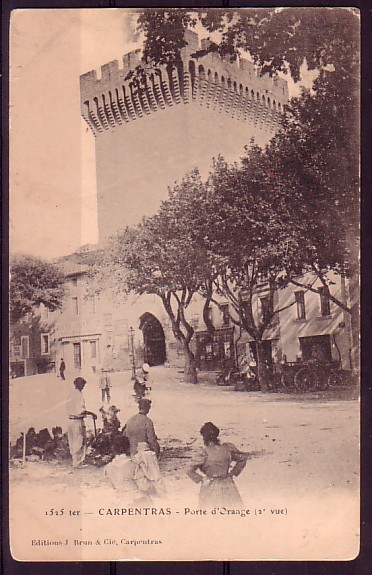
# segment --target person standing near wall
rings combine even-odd
[[[80,376],[74,380],[74,387],[67,401],[67,411],[69,419],[68,434],[68,440],[70,452],[72,459],[72,466],[75,468],[83,467],[86,454],[86,428],[84,418],[91,415],[93,419],[97,419],[97,415],[94,413],[85,409],[85,400],[82,392],[86,384],[86,380]]]
[[[106,369],[102,367],[99,383],[99,387],[101,390],[101,396],[102,402],[104,402],[106,396],[107,402],[108,403],[110,403],[111,397],[110,390],[112,385],[111,383],[111,379],[107,373]]]
[[[64,374],[66,367],[65,363],[63,358],[61,358],[61,362],[59,368],[59,373],[62,380],[65,380],[65,376]]]

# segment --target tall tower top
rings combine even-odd
[[[181,50],[181,65],[177,67],[161,66],[154,68],[148,75],[146,87],[139,90],[126,76],[140,64],[141,51],[137,50],[125,54],[120,65],[118,60],[111,61],[102,66],[99,74],[93,69],[80,77],[81,100],[81,113],[95,136],[124,124],[144,117],[162,109],[179,104],[196,103],[244,122],[264,123],[263,129],[274,132],[284,105],[288,100],[288,90],[287,83],[284,79],[261,74],[251,61],[241,57],[232,63],[229,58],[223,59],[216,53],[210,53],[198,58],[194,57],[195,52],[208,47],[208,41],[203,39],[200,44],[198,34],[186,29],[185,38],[188,45]]]

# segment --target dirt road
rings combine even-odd
[[[227,387],[217,387],[203,382],[197,386],[181,382],[182,375],[173,369],[153,368],[151,376],[153,382],[151,396],[153,403],[151,413],[162,448],[161,465],[167,481],[176,492],[190,485],[183,472],[193,456],[202,446],[199,430],[204,421],[212,421],[221,428],[221,438],[232,442],[245,451],[250,452],[251,458],[239,481],[242,492],[250,493],[256,487],[269,491],[280,486],[286,490],[296,489],[300,493],[318,492],[332,488],[355,490],[358,484],[359,404],[356,400],[342,400],[322,394],[303,395],[265,394],[260,392],[238,393]],[[65,398],[72,381],[62,381],[52,374],[12,380],[10,428],[13,441],[24,427],[34,426],[36,430],[57,425],[66,429]],[[112,402],[122,411],[118,414],[122,424],[137,410],[132,394],[132,384],[129,373],[113,374]],[[47,463],[27,463],[27,474],[35,474],[40,482],[41,469],[45,469],[45,481],[53,482],[53,477],[57,478],[60,486],[62,477],[69,471],[69,467]],[[98,412],[101,402],[97,381],[92,375],[84,391],[87,408]],[[86,475],[92,484],[100,485],[102,473],[100,469],[88,468],[72,480],[80,482]],[[26,470],[14,469],[12,473],[15,482],[25,476]]]

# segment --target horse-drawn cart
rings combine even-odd
[[[286,362],[281,364],[279,370],[277,367],[274,377],[277,386],[282,388],[299,392],[306,392],[336,388],[348,387],[351,382],[351,372],[342,369],[339,362],[324,363],[320,363],[313,361],[303,362],[305,361],[297,361],[295,362]]]

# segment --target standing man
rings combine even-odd
[[[111,380],[107,373],[105,368],[102,368],[101,371],[102,372],[100,377],[99,384],[100,390],[101,388],[102,402],[106,401],[105,400],[105,395],[107,399],[107,403],[110,403],[111,395],[110,397]]]
[[[148,391],[147,383],[149,375],[149,369],[150,369],[148,364],[143,364],[142,368],[140,373],[136,375],[133,388],[137,400],[142,399],[146,394],[147,389]]]
[[[64,373],[66,368],[65,363],[63,358],[61,358],[61,361],[59,369],[59,373],[62,380],[66,380],[65,379]]]
[[[69,447],[72,458],[72,464],[75,469],[83,466],[86,454],[86,428],[84,418],[90,415],[96,420],[98,416],[94,413],[85,409],[85,401],[82,391],[87,381],[81,377],[79,377],[74,380],[74,388],[67,402],[67,411],[69,419],[68,434],[68,439]]]
[[[123,434],[129,439],[131,457],[136,454],[138,450],[138,444],[142,442],[146,442],[151,450],[155,452],[156,456],[158,457],[160,453],[160,447],[155,432],[153,422],[147,415],[151,408],[151,400],[143,398],[138,401],[138,407],[139,413],[129,419],[124,429]]]

